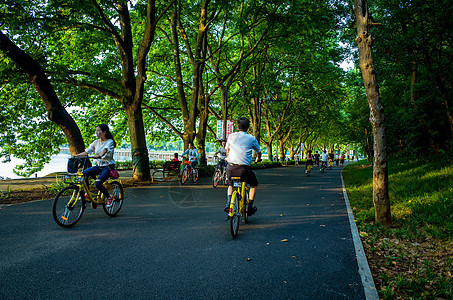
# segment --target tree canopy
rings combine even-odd
[[[149,178],[147,150],[154,141],[183,141],[184,145],[195,141],[202,157],[206,156],[206,143],[215,141],[216,121],[246,116],[252,121],[251,133],[257,137],[270,157],[282,159],[297,152],[302,141],[309,149],[358,150],[369,157],[373,156],[372,137],[367,103],[357,64],[352,70],[343,70],[339,64],[349,57],[357,59],[354,40],[356,32],[352,4],[347,1],[271,0],[231,1],[213,0],[185,1],[177,0],[157,1],[39,0],[33,2],[16,0],[0,5],[0,32],[41,67],[62,106],[74,121],[86,146],[92,141],[95,125],[105,123],[111,127],[118,144],[131,146],[137,179]],[[452,20],[453,6],[450,1],[423,1],[375,0],[368,6],[376,26],[372,26],[375,67],[380,85],[383,104],[386,109],[388,152],[401,155],[423,155],[432,151],[449,151],[452,146]],[[35,172],[70,139],[57,123],[49,119],[49,110],[27,73],[11,56],[1,39],[0,44],[0,129],[0,156],[13,155],[28,161],[20,173],[26,175]]]

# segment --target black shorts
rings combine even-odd
[[[231,177],[241,177],[241,180],[244,181],[251,186],[258,186],[258,182],[257,178],[255,174],[252,170],[250,166],[244,165],[240,165],[228,164],[227,167],[227,175],[229,187],[230,186],[234,185],[233,184]]]

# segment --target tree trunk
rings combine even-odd
[[[143,119],[141,105],[141,101],[140,104],[133,105],[129,105],[125,104],[125,109],[127,117],[130,135],[131,149],[133,169],[133,176],[134,180],[145,181],[150,179],[150,172],[148,150],[146,146],[146,141],[145,136]]]
[[[69,148],[72,155],[83,152],[85,148],[83,139],[80,131],[76,123],[62,105],[51,83],[47,77],[44,71],[39,63],[17,46],[5,35],[0,30],[0,49],[18,65],[22,69],[25,71],[41,97],[46,108],[48,119],[58,125],[64,133],[68,142]]]
[[[374,143],[373,191],[373,200],[375,208],[375,215],[376,221],[386,226],[391,226],[392,222],[389,196],[388,191],[388,166],[386,148],[386,129],[384,113],[384,108],[382,104],[374,67],[374,62],[372,56],[372,45],[374,38],[370,32],[370,24],[366,0],[355,0],[355,10],[358,35],[356,39],[358,46],[360,62],[360,66],[370,110],[370,121],[373,129]]]
[[[124,96],[120,99],[125,110],[128,122],[130,138],[133,167],[133,176],[134,180],[146,181],[151,179],[149,164],[149,159],[146,141],[142,110],[141,106],[143,101],[144,88],[144,84],[146,80],[146,62],[150,47],[154,39],[156,24],[155,12],[155,0],[148,0],[147,7],[145,30],[137,52],[136,60],[137,70],[134,70],[133,45],[133,39],[131,23],[127,2],[120,2],[118,5],[118,11],[121,28],[121,36],[118,36],[116,32],[112,33],[121,58],[122,73],[121,84],[124,91]],[[109,26],[109,20],[103,21]]]

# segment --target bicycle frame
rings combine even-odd
[[[245,213],[244,209],[249,199],[245,199],[246,197],[246,190],[248,193],[248,188],[246,182],[239,182],[236,180],[240,180],[240,177],[232,177],[233,183],[233,187],[235,187],[235,189],[233,192],[231,199],[229,213],[229,217],[233,217],[235,213],[234,208],[235,202],[237,198],[237,194],[241,195],[240,196],[239,203],[239,210],[237,213],[242,217]],[[246,201],[244,204],[244,200]]]
[[[76,176],[78,182],[72,182],[68,184],[76,186],[78,187],[78,194],[74,203],[75,204],[78,200],[81,192],[84,192],[86,202],[90,202],[96,204],[101,204],[105,202],[106,201],[105,196],[104,194],[97,190],[95,191],[97,192],[91,192],[90,187],[91,186],[95,186],[89,182],[89,178],[86,178],[82,173],[78,172]],[[104,185],[108,184],[113,180],[111,179],[109,178],[103,183]],[[114,180],[120,183],[121,185],[121,181],[119,178],[115,179]]]

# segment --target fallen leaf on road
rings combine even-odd
[[[284,239],[282,240],[280,241],[282,242],[288,242],[288,239]]]

